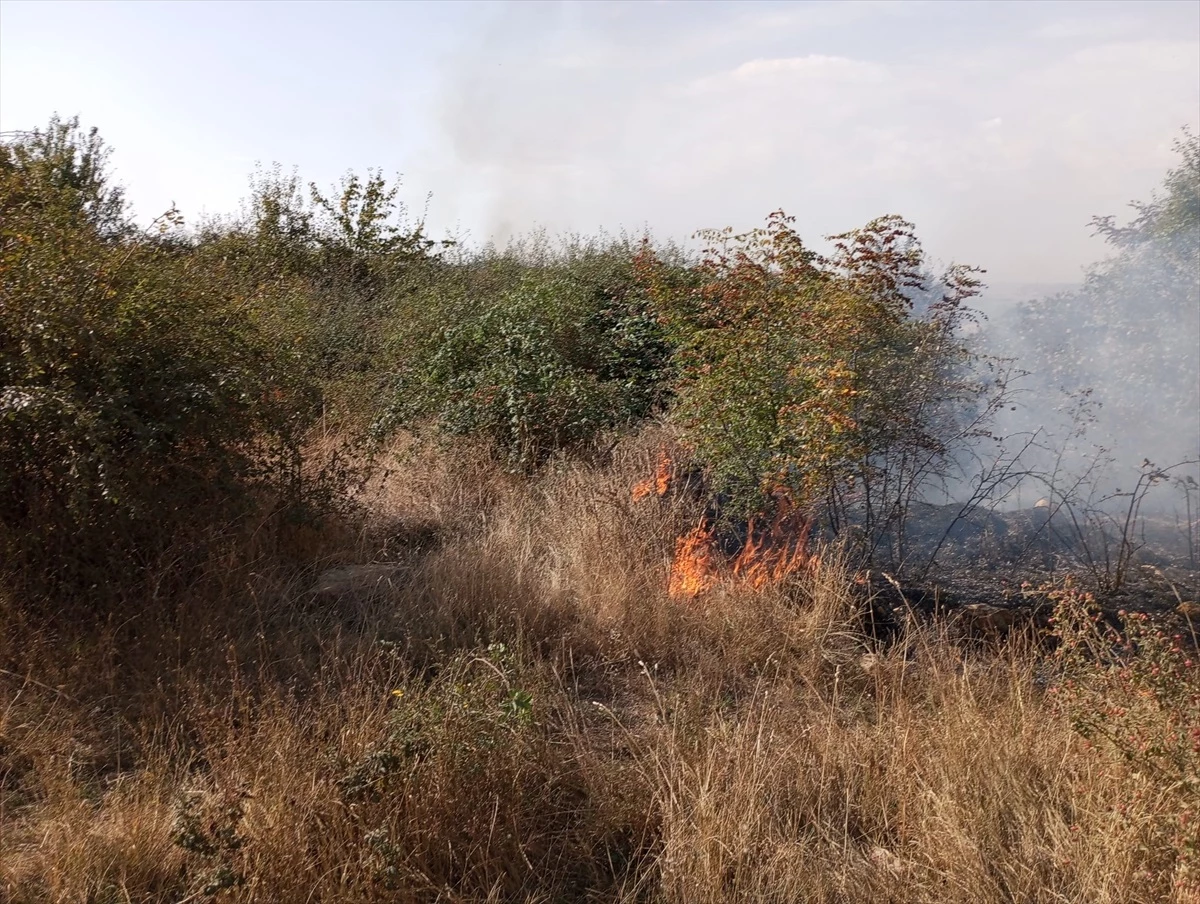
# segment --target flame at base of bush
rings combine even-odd
[[[776,500],[776,512],[765,529],[752,520],[748,526],[747,539],[740,552],[727,565],[717,549],[715,533],[710,523],[704,523],[677,541],[668,584],[668,594],[673,598],[694,598],[711,589],[722,580],[756,589],[776,583],[814,563],[816,559],[808,554],[808,541],[812,526],[811,519],[798,512],[786,497],[779,496]]]
[[[719,577],[718,558],[716,554],[714,532],[708,524],[703,523],[693,531],[677,540],[675,554],[669,575],[668,594],[673,598],[692,598],[708,590],[715,584]]]
[[[633,501],[637,502],[652,495],[659,498],[663,497],[670,491],[674,465],[672,460],[664,449],[659,455],[654,476],[646,478],[640,481],[633,487],[631,495]]]
[[[777,501],[775,514],[766,530],[758,530],[754,520],[750,521],[746,544],[732,563],[735,577],[757,589],[780,580],[808,566],[813,561],[808,552],[808,543],[813,521],[796,510],[788,497],[780,496]]]

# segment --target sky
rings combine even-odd
[[[932,258],[983,266],[992,285],[1070,283],[1106,251],[1087,225],[1094,215],[1127,213],[1130,200],[1147,199],[1177,159],[1171,148],[1183,128],[1200,128],[1200,2],[916,2],[485,2],[100,2],[0,0],[0,132],[44,126],[54,112],[99,127],[138,218],[146,222],[175,203],[189,222],[238,211],[256,166],[277,163],[328,189],[346,172],[377,168],[402,178],[402,196],[436,238],[452,233],[478,246],[542,228],[551,233],[627,232],[682,242],[700,228],[750,229],[782,207],[811,243],[892,212],[911,220]]]

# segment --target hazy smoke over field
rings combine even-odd
[[[1013,382],[1020,390],[1016,405],[1003,411],[997,431],[1008,435],[1041,432],[1038,447],[1027,452],[1026,464],[1041,477],[1058,471],[1057,487],[1095,467],[1100,491],[1130,490],[1148,461],[1161,468],[1192,462],[1172,473],[1179,478],[1200,478],[1196,462],[1200,457],[1200,143],[1194,134],[1179,143],[1184,161],[1169,173],[1164,188],[1151,202],[1135,205],[1137,217],[1124,229],[1107,217],[1095,223],[1109,242],[1111,256],[1091,268],[1082,284],[1073,290],[1028,300],[993,320],[986,337],[995,352],[1012,356],[1027,373]],[[1169,508],[1168,494],[1158,492],[1150,501]]]
[[[750,229],[779,207],[796,216],[799,230],[811,243],[894,212],[915,223],[925,247],[941,259],[987,267],[990,282],[1074,281],[1105,249],[1085,228],[1090,218],[1143,196],[1172,162],[1171,139],[1181,125],[1195,125],[1200,102],[1199,18],[1182,4],[1152,6],[1134,16],[1091,5],[981,4],[954,9],[935,4],[752,4],[511,4],[492,8],[473,44],[454,55],[438,110],[445,147],[432,189],[436,204],[454,208],[479,242],[502,241],[542,224],[551,232],[650,229],[661,239],[682,240],[701,227]]]

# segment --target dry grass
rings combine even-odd
[[[598,901],[1194,902],[1200,900],[1192,788],[1171,784],[1111,744],[1087,742],[1073,727],[1071,711],[1045,692],[1046,657],[1018,643],[980,653],[927,626],[889,649],[872,648],[857,628],[861,604],[844,569],[829,557],[815,573],[764,593],[725,592],[689,604],[667,600],[663,590],[674,540],[698,515],[686,500],[631,502],[628,487],[653,469],[656,437],[622,444],[602,466],[564,465],[530,484],[503,476],[478,454],[417,449],[365,492],[372,515],[360,528],[311,534],[260,524],[249,536],[214,538],[209,568],[169,598],[153,598],[153,578],[133,615],[81,623],[34,621],[11,594],[0,606],[0,893],[11,902]],[[403,578],[373,594],[329,601],[309,593],[317,566],[296,568],[297,545],[318,565],[375,560],[396,563]],[[1170,711],[1146,710],[1149,729],[1176,718]]]

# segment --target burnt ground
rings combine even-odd
[[[1121,630],[1120,612],[1146,612],[1153,621],[1200,644],[1200,557],[1195,530],[1189,539],[1186,522],[1171,516],[1145,516],[1130,524],[1079,525],[1064,513],[1048,514],[1046,509],[1000,512],[978,511],[964,516],[953,506],[920,506],[911,513],[902,537],[887,536],[862,581],[872,601],[872,619],[878,634],[895,634],[906,619],[940,616],[965,627],[971,634],[1003,634],[1025,625],[1047,628],[1051,606],[1037,588],[1073,575],[1079,587],[1093,593],[1105,621]]]

